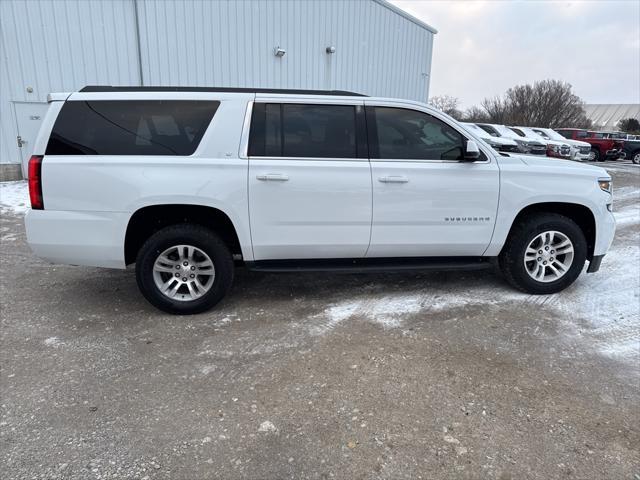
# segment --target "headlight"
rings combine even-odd
[[[612,191],[612,183],[611,179],[599,179],[598,182],[600,189],[606,192],[611,193]]]

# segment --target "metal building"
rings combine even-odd
[[[634,118],[640,122],[640,104],[585,104],[586,117],[591,120],[595,129],[606,131],[614,131],[618,130],[618,124],[622,119]]]
[[[371,95],[397,97],[426,101],[428,96],[434,29],[384,0],[213,0],[1,0],[0,5],[0,171],[6,179],[13,172],[18,173],[17,163],[28,156],[46,106],[47,93],[54,91],[75,91],[86,85],[164,85],[254,87],[350,90]]]

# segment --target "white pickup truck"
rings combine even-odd
[[[167,312],[182,314],[202,312],[219,302],[232,286],[235,264],[262,271],[420,269],[472,269],[499,266],[508,282],[520,290],[536,294],[556,293],[574,282],[588,260],[588,272],[596,272],[614,237],[611,179],[603,168],[568,161],[500,153],[450,117],[422,103],[363,96],[349,92],[165,87],[86,87],[77,93],[50,94],[50,105],[26,169],[32,207],[25,218],[28,242],[36,255],[53,262],[124,269],[134,263],[139,289],[152,304]]]

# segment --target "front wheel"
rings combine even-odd
[[[524,292],[532,294],[551,294],[563,290],[575,281],[584,267],[587,254],[587,244],[583,232],[570,218],[557,214],[545,213],[532,215],[515,225],[499,258],[500,267],[507,281],[513,286]]]
[[[601,158],[599,149],[595,148],[592,148],[590,153],[589,160],[592,161],[597,162],[595,161],[600,161]]]
[[[153,234],[144,244],[138,254],[136,264],[136,277],[139,288],[144,297],[153,305],[166,312],[174,314],[196,314],[210,309],[224,297],[231,287],[234,272],[232,256],[224,242],[213,232],[201,226],[188,224],[181,224],[167,227]]]
[[[640,164],[640,151],[638,151],[634,153],[632,157],[632,162],[635,164]]]

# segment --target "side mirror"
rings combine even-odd
[[[474,140],[468,140],[466,146],[463,161],[471,161],[469,162],[476,161],[480,156],[480,151],[478,146]]]

